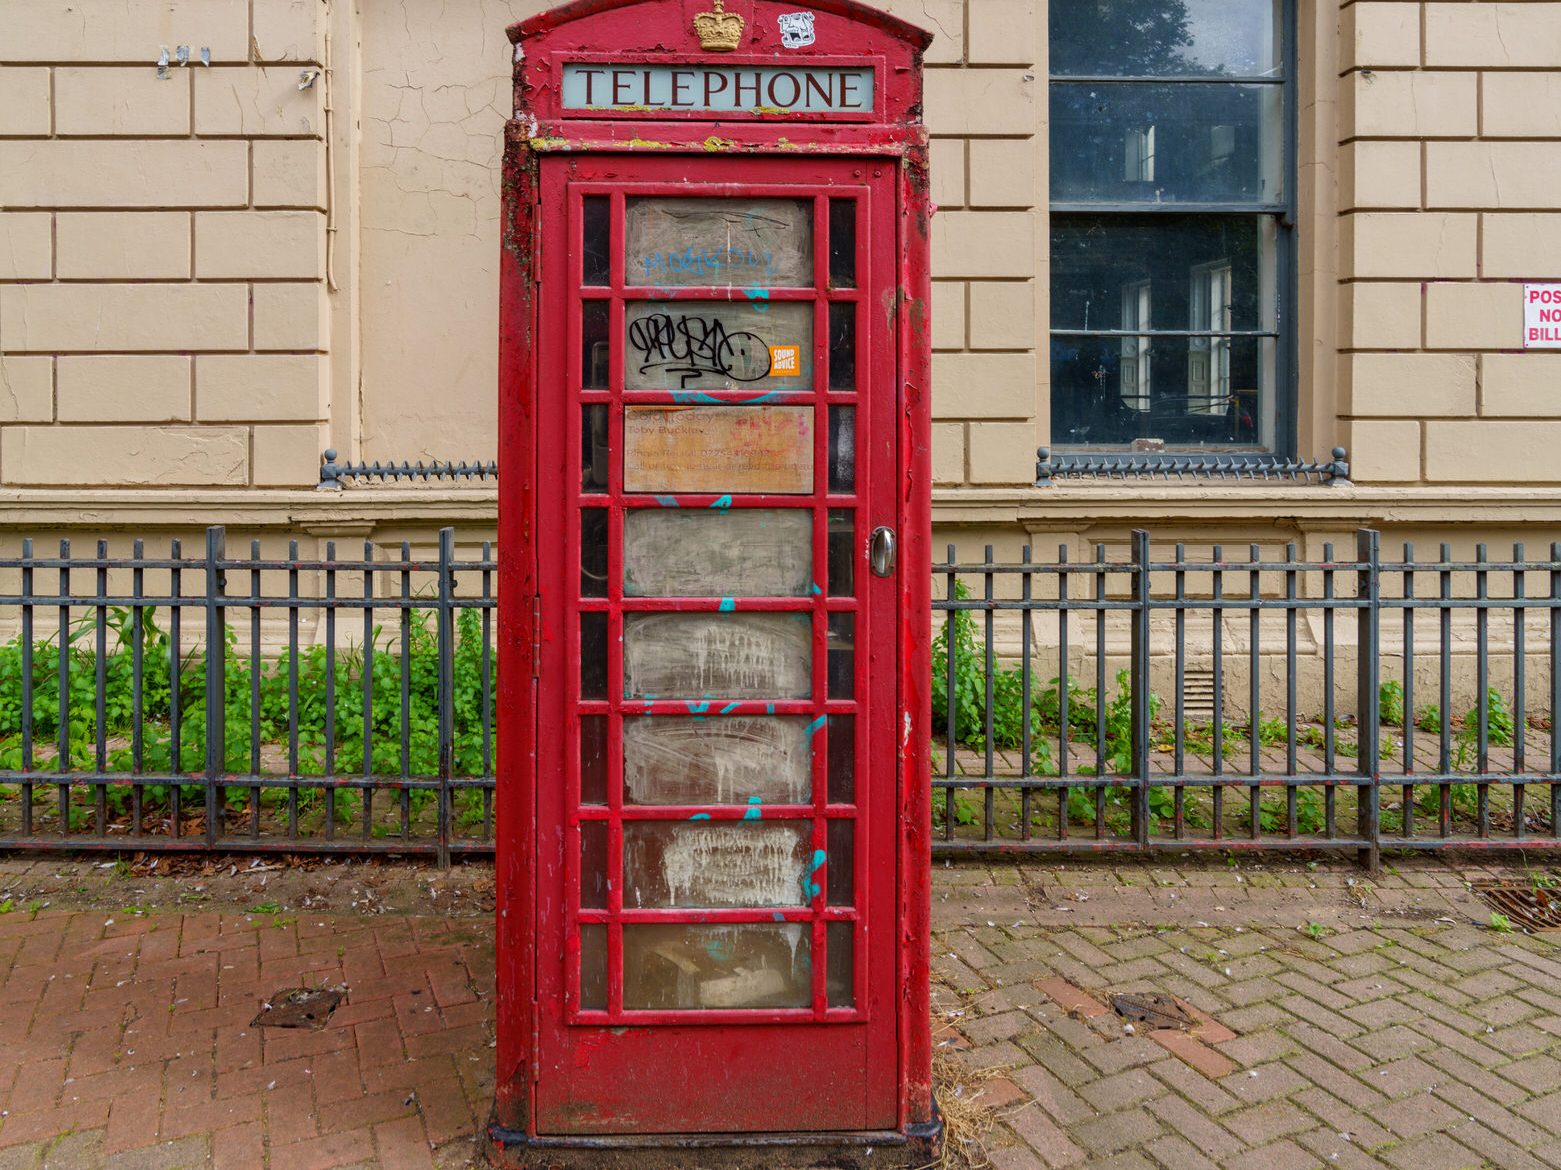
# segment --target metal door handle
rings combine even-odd
[[[873,573],[880,577],[890,577],[895,571],[897,548],[895,531],[888,527],[878,527],[873,532],[870,545],[870,565]]]

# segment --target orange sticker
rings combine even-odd
[[[770,346],[770,375],[774,377],[792,377],[800,375],[801,346]]]

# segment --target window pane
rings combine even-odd
[[[826,942],[827,952],[826,971],[827,1005],[833,1008],[854,1007],[854,924],[850,922],[829,922],[826,927]]]
[[[587,389],[609,389],[610,367],[610,343],[609,339],[610,303],[602,300],[587,300],[582,303],[582,388]]]
[[[626,282],[637,286],[734,286],[757,289],[776,287],[810,287],[814,285],[813,208],[811,200],[679,198],[629,198],[626,209]]]
[[[585,908],[604,909],[608,904],[608,883],[607,870],[609,825],[604,821],[583,821],[581,825],[581,906]]]
[[[607,803],[607,771],[608,767],[607,716],[585,715],[580,718],[581,792],[581,803],[591,805],[603,805]]]
[[[827,861],[826,880],[828,905],[834,907],[851,906],[854,902],[855,837],[854,832],[854,822],[850,820],[830,820],[827,827]]]
[[[827,793],[829,802],[833,804],[852,804],[855,799],[854,770],[855,749],[854,726],[854,715],[837,715],[828,716],[828,752],[827,757],[828,779]]]
[[[849,406],[833,407],[829,407],[829,491],[833,494],[852,494],[855,488],[855,408]]]
[[[608,406],[599,404],[582,406],[582,422],[581,481],[583,493],[591,494],[605,493],[609,487],[609,421]]]
[[[804,302],[768,302],[762,299],[751,303],[630,301],[625,312],[625,386],[632,390],[693,390],[804,391],[812,389],[814,306]]]
[[[1274,344],[1270,338],[1194,338],[1167,336],[1101,337],[1055,334],[1052,338],[1052,431],[1056,444],[1072,446],[1128,447],[1137,443],[1140,450],[1215,448],[1273,448]]]
[[[608,593],[608,513],[606,509],[587,508],[581,510],[581,596],[586,597],[606,597]]]
[[[766,406],[630,406],[624,416],[624,488],[631,493],[810,493],[814,487],[814,412],[812,407]]]
[[[1055,83],[1051,85],[1051,196],[1054,201],[1205,202],[1249,201],[1275,203],[1280,201],[1282,90],[1278,86],[1222,84],[1137,84]]]
[[[598,924],[585,924],[580,927],[581,935],[580,980],[580,1006],[582,1010],[606,1010],[607,1006],[607,926]]]
[[[855,511],[848,509],[830,509],[828,515],[828,571],[829,597],[849,597],[855,594],[854,571],[855,567],[856,545],[854,529],[855,521]]]
[[[836,199],[830,202],[830,234],[829,247],[830,285],[835,288],[854,288],[856,283],[855,275],[856,255],[856,200]]]
[[[806,698],[812,694],[812,629],[809,615],[788,613],[674,614],[633,614],[626,616],[623,641],[625,697],[689,700]]]
[[[710,1010],[767,1007],[806,1007],[811,1004],[812,988],[811,925],[800,923],[740,925],[628,925],[623,928],[623,1005],[627,1010],[684,1009]]]
[[[1247,331],[1273,329],[1274,245],[1272,220],[1262,216],[1052,216],[1052,329],[1149,331],[1203,329]]]
[[[602,700],[607,698],[608,644],[608,616],[604,613],[581,613],[580,618],[580,698],[588,700]]]
[[[811,720],[800,716],[734,716],[695,718],[664,716],[631,717],[623,720],[623,780],[626,805],[746,805],[762,814],[767,805],[809,803],[813,794]]]
[[[837,613],[829,615],[828,634],[828,694],[831,699],[849,700],[855,696],[855,615],[851,613]]]
[[[1274,32],[1277,0],[1054,0],[1049,9],[1050,70],[1054,76],[1140,76],[1222,74],[1237,76],[1274,76],[1280,69]]]
[[[813,590],[813,511],[806,509],[739,509],[726,510],[661,508],[629,510],[625,515],[623,552],[624,592],[631,597],[777,597],[808,596]]]
[[[586,196],[583,201],[583,230],[582,283],[588,286],[605,286],[610,284],[610,196]]]
[[[856,354],[856,305],[849,302],[836,302],[829,305],[829,389],[836,391],[850,391],[856,388],[855,358]]]
[[[706,821],[702,822],[628,822],[624,827],[624,906],[632,908],[702,908],[799,907],[805,905],[804,890],[812,839],[812,822]],[[835,892],[835,878],[829,879],[831,893]]]

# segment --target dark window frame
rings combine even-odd
[[[1261,331],[1274,339],[1273,408],[1273,446],[1168,447],[1162,452],[1135,451],[1130,444],[1066,444],[1054,433],[1052,449],[1057,456],[1128,456],[1136,463],[1173,465],[1204,463],[1212,456],[1230,456],[1257,461],[1284,462],[1296,458],[1299,410],[1297,305],[1299,300],[1297,211],[1299,114],[1297,102],[1298,52],[1298,0],[1280,0],[1276,7],[1274,36],[1278,39],[1279,75],[1221,74],[1110,75],[1048,73],[1048,111],[1057,85],[1110,84],[1174,85],[1211,83],[1273,86],[1281,92],[1280,161],[1283,198],[1277,201],[1195,202],[1067,201],[1048,198],[1048,246],[1050,250],[1052,215],[1147,216],[1249,215],[1270,220],[1274,226],[1274,318],[1272,331]],[[1047,362],[1051,364],[1054,338],[1122,335],[1122,331],[1057,328],[1049,321]],[[1147,337],[1185,335],[1190,331],[1151,328]],[[1054,404],[1057,379],[1048,379]],[[1054,5],[1065,5],[1069,0],[1053,0]]]

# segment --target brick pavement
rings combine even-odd
[[[224,1170],[318,1170],[345,1165],[405,1170],[468,1166],[478,1119],[485,1117],[492,1091],[492,946],[486,921],[421,917],[325,918],[307,914],[29,912],[16,908],[0,918],[0,1047],[9,1059],[0,1068],[0,1170],[174,1170],[208,1166]],[[322,1031],[251,1027],[263,999],[280,988],[345,984],[350,996]]]
[[[985,1145],[995,1169],[1286,1170],[1291,1167],[1561,1170],[1561,954],[1546,940],[1492,932],[1463,879],[1500,872],[1420,861],[1368,881],[1348,867],[1203,863],[1199,868],[979,865],[935,869],[935,1028],[942,1067],[963,1068],[957,1091],[991,1107]],[[0,1170],[127,1170],[459,1167],[472,1165],[472,1140],[492,1091],[492,947],[486,919],[155,911],[146,914],[14,908],[0,922]],[[348,1000],[319,1033],[251,1028],[261,998],[288,985],[347,984]],[[1115,991],[1157,991],[1181,997],[1199,1020],[1190,1033],[1131,1029],[1106,1005]]]

